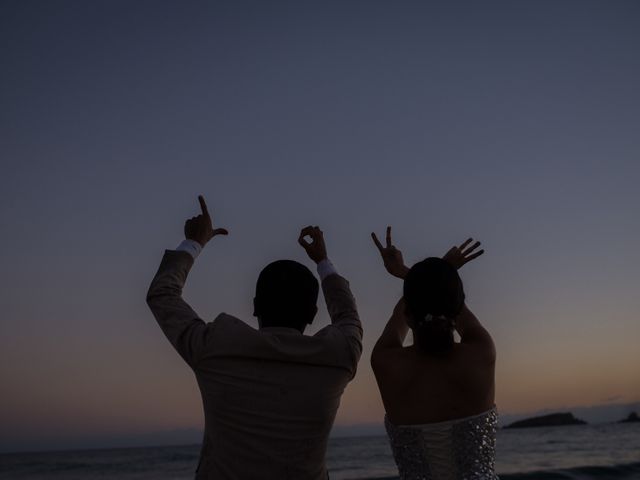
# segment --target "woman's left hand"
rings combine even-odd
[[[399,278],[404,279],[409,270],[404,263],[403,257],[401,251],[394,246],[391,241],[391,227],[388,225],[386,232],[386,247],[384,247],[378,239],[375,233],[371,233],[372,238],[381,255],[386,270],[392,275]]]

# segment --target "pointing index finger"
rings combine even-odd
[[[207,217],[209,217],[209,214],[207,206],[203,196],[199,194],[198,198],[202,212],[203,215]]]

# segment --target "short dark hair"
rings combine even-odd
[[[452,350],[454,341],[453,336],[453,320],[460,312],[464,304],[465,295],[462,282],[456,268],[443,259],[430,257],[414,265],[409,271],[404,282],[403,292],[407,311],[418,347],[427,353],[438,356],[445,355]],[[425,321],[426,315],[431,315],[430,321]]]
[[[289,260],[279,260],[269,264],[261,272],[256,283],[256,293],[254,301],[255,315],[260,319],[261,327],[277,326],[293,328],[303,330],[306,325],[311,323],[317,311],[317,301],[319,290],[319,283],[310,270],[305,266],[295,261]]]

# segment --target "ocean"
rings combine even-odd
[[[609,480],[640,480],[640,423],[631,423],[506,430],[500,430],[497,437],[496,470],[502,480],[586,480],[590,479]],[[108,479],[131,480],[191,480],[198,460],[199,445],[179,446],[4,454],[0,455],[0,480],[36,480],[43,479],[66,480],[104,480]],[[397,472],[386,437],[381,436],[335,438],[330,440],[327,457],[331,480],[362,479],[396,479]]]

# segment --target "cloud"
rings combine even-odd
[[[624,396],[622,395],[615,395],[606,398],[602,400],[604,403],[609,403],[618,402],[624,399]]]

